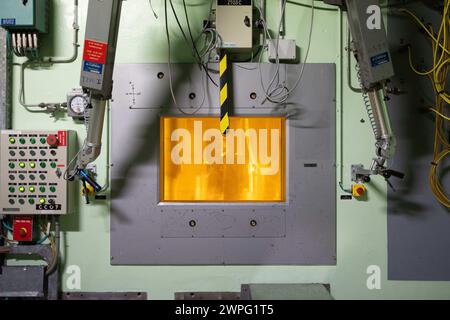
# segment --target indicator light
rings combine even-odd
[[[35,187],[29,187],[29,191],[33,193],[35,192]]]
[[[56,189],[53,185],[52,187],[51,185],[50,190],[52,193],[56,192]]]
[[[14,144],[16,142],[15,138],[11,138],[13,137],[9,138],[9,140],[10,144]]]
[[[30,165],[30,167],[34,169],[36,166],[37,165],[33,162],[31,162]]]
[[[25,144],[26,140],[24,138],[20,138],[19,140],[20,144]]]
[[[13,163],[9,163],[9,168],[14,169],[15,168],[15,164]]]
[[[45,198],[40,198],[39,203],[41,204],[45,204],[46,201]]]
[[[46,167],[46,163],[45,162],[41,162],[40,165],[41,168],[45,168]]]
[[[14,187],[9,187],[9,192],[12,193],[16,190],[15,189]]]
[[[55,162],[53,162],[49,165],[53,168],[57,168],[55,167],[57,166]]]
[[[29,204],[33,205],[35,203],[34,199],[30,199],[28,200]]]
[[[46,189],[44,188],[46,187],[42,186],[39,188],[40,192],[44,193]]]
[[[30,138],[30,142],[31,144],[35,144],[36,143],[36,139],[34,138]]]
[[[25,163],[24,162],[20,162],[19,165],[20,168],[25,168]]]
[[[21,193],[25,192],[25,187],[21,186],[20,185],[19,190]]]
[[[46,139],[44,138],[40,138],[40,142],[43,144],[47,143],[46,142]]]

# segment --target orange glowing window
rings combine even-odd
[[[160,201],[166,202],[285,202],[285,117],[230,117],[230,129],[226,135],[220,134],[219,117],[162,117],[160,121]]]

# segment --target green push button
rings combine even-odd
[[[41,204],[45,204],[46,201],[45,198],[40,198],[39,203]]]
[[[10,193],[14,193],[15,192],[15,188],[11,186],[10,188],[9,186],[9,191]]]
[[[50,166],[53,168],[57,168],[55,167],[57,166],[55,162],[51,162]]]
[[[45,168],[46,167],[46,163],[45,162],[41,162],[40,165],[41,168]]]
[[[33,193],[35,192],[35,187],[31,187],[33,186],[29,187],[29,191]]]
[[[30,138],[30,142],[31,144],[35,144],[36,143],[36,139],[34,138]]]
[[[32,162],[28,165],[30,165],[30,168],[34,169],[36,166],[37,165],[33,162]]]
[[[43,144],[47,143],[46,142],[46,139],[44,138],[40,138],[40,142]]]
[[[24,138],[20,138],[19,140],[20,144],[25,144],[26,140]]]
[[[9,168],[14,169],[15,168],[15,164],[11,162],[9,164]]]
[[[25,168],[25,163],[24,162],[20,162],[19,165],[20,168]]]
[[[56,189],[53,185],[52,187],[51,185],[50,190],[52,193],[56,192]]]
[[[28,200],[29,204],[33,205],[35,203],[34,199],[30,199]]]
[[[19,190],[21,193],[25,192],[25,187],[21,186],[20,185]]]
[[[44,186],[41,186],[39,189],[41,193],[44,193],[46,190]]]
[[[9,142],[10,144],[14,144],[16,142],[15,138],[11,137],[10,139],[9,137]]]

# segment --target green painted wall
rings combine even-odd
[[[63,219],[64,230],[62,251],[64,267],[77,264],[82,270],[82,291],[147,291],[152,299],[172,299],[175,291],[239,291],[242,283],[330,283],[334,297],[340,299],[415,298],[450,298],[450,283],[434,282],[387,281],[387,238],[386,187],[383,179],[375,178],[370,188],[367,202],[337,200],[337,266],[199,266],[109,266],[109,202],[86,206],[80,198],[79,213]],[[363,163],[368,165],[373,155],[373,137],[369,124],[359,122],[367,118],[360,96],[351,92],[346,86],[345,72],[347,67],[344,48],[346,41],[346,18],[341,21],[339,12],[318,10],[315,14],[313,38],[309,62],[335,62],[338,68],[337,135],[338,151],[337,155],[338,179],[341,167],[344,174],[344,182],[348,187],[350,164]],[[124,1],[116,63],[143,63],[166,62],[166,39],[164,35],[164,20],[163,1],[151,1],[159,17],[155,19],[147,0]],[[26,70],[27,103],[63,101],[67,92],[78,85],[81,64],[80,57],[76,63],[37,70]],[[45,56],[69,56],[71,52],[72,0],[53,0],[52,20],[50,26],[51,33],[43,39]],[[77,130],[81,142],[85,135],[84,126],[74,124],[70,118],[51,118],[46,114],[30,114],[18,104],[19,68],[15,66],[14,77],[13,129],[52,129],[63,128]],[[308,8],[288,3],[286,22],[288,38],[295,38],[303,53],[306,49],[311,12]],[[190,48],[185,47],[176,25],[171,23],[172,38],[175,43],[174,61],[190,62]],[[201,21],[207,16],[208,0],[187,0],[192,21]],[[368,290],[366,284],[368,265],[379,265],[382,273],[381,290]],[[99,179],[102,183],[106,178],[108,141],[106,137],[102,155],[96,163],[99,169]],[[276,28],[279,11],[276,0],[268,0],[268,23],[272,29]],[[84,39],[84,29],[88,0],[80,0],[80,40]],[[177,10],[182,13],[181,0],[174,0]],[[310,0],[295,0],[301,3],[310,3]],[[67,277],[66,273],[63,277],[64,288]],[[337,186],[338,197],[342,193]]]

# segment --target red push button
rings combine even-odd
[[[59,141],[57,136],[55,135],[49,135],[47,138],[47,143],[52,147],[57,147],[59,145]]]

